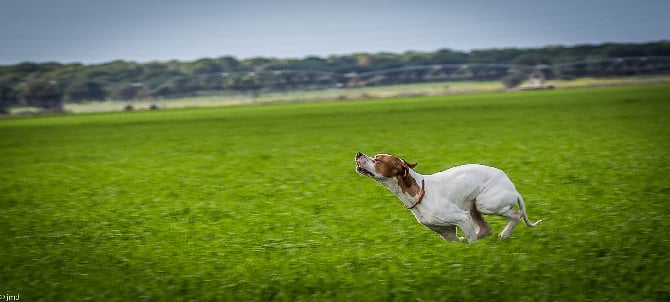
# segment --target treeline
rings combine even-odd
[[[569,62],[623,57],[670,56],[670,40],[640,44],[609,43],[597,45],[555,46],[522,49],[516,48],[476,50],[467,52],[444,49],[433,52],[423,52],[409,51],[401,54],[387,53],[362,53],[324,57],[313,56],[300,59],[254,58],[240,60],[229,56],[203,59],[191,62],[176,61],[141,63],[121,61],[93,65],[49,63],[24,63],[0,67],[0,110],[19,103],[57,110],[62,107],[63,102],[80,102],[111,99],[128,100],[142,98],[170,98],[225,91],[242,92],[340,86],[350,84],[353,75],[403,67],[448,64],[471,64],[486,63],[531,65],[546,64],[557,64]],[[404,74],[394,78],[394,81],[413,81],[418,77]],[[478,72],[493,77],[501,76],[500,70],[486,70]],[[387,77],[380,83],[389,82]]]

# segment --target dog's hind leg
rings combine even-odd
[[[473,205],[473,207],[470,212],[472,218],[477,225],[479,229],[478,228],[477,237],[479,239],[488,236],[491,234],[491,229],[484,219],[483,218],[481,214]]]
[[[499,234],[499,238],[502,240],[509,238],[511,234],[513,229],[522,217],[523,213],[519,211],[516,211],[511,209],[501,214],[500,215],[507,218],[508,219],[508,223],[501,233]]]

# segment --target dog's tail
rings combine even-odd
[[[525,208],[525,204],[522,197],[520,195],[517,200],[519,207],[522,213],[522,217],[525,223],[528,227],[535,227],[543,220],[539,220],[534,223],[531,223],[529,219]]]

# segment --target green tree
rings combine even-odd
[[[193,69],[192,74],[199,74],[216,73],[224,71],[222,65],[218,62],[212,59],[201,59],[191,64]]]
[[[4,114],[9,113],[9,107],[17,102],[17,94],[12,85],[9,81],[0,81],[0,114]]]
[[[225,57],[221,57],[216,60],[221,66],[224,72],[227,72],[236,71],[240,70],[241,64],[238,60],[233,57],[227,56],[223,56]]]
[[[511,61],[513,64],[530,65],[550,64],[551,63],[551,59],[545,55],[538,53],[526,53],[517,56]]]
[[[22,102],[27,105],[43,108],[45,110],[58,112],[63,111],[63,90],[55,81],[34,81],[26,84],[22,86],[19,92],[19,97]]]
[[[85,101],[98,100],[102,100],[106,99],[107,95],[103,84],[93,81],[82,81],[69,86],[66,90],[66,95],[69,100],[78,102]]]
[[[430,60],[431,64],[458,64],[469,63],[468,55],[462,52],[459,52],[448,49],[442,49],[430,55]]]
[[[119,99],[124,100],[131,100],[144,98],[148,98],[151,94],[148,88],[142,83],[130,83],[123,86],[119,91],[117,95]]]

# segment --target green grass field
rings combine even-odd
[[[119,113],[0,119],[0,296],[19,295],[22,301],[143,301],[268,301],[670,301],[670,224],[668,220],[670,191],[670,85],[639,86],[315,103],[266,105]],[[525,198],[531,220],[544,219],[536,230],[518,225],[511,239],[501,243],[494,235],[473,244],[448,243],[422,226],[385,187],[355,173],[353,158],[356,151],[393,153],[419,163],[417,171],[428,174],[462,163],[481,163],[505,169]],[[496,234],[504,225],[504,218],[487,217]]]

